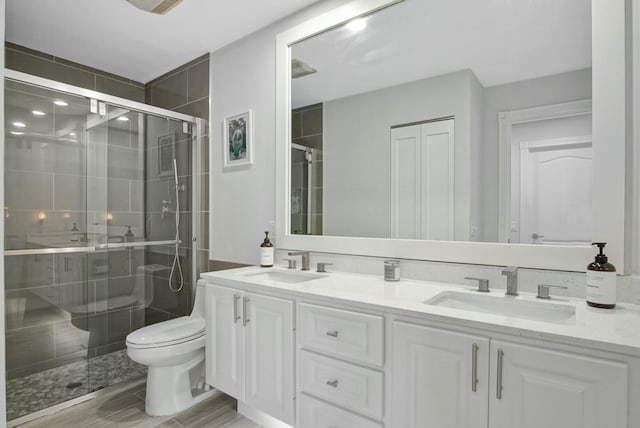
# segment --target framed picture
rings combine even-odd
[[[223,124],[224,130],[223,140],[224,154],[224,168],[248,165],[252,164],[252,139],[251,124],[252,114],[250,109],[248,111],[237,115],[226,117]]]
[[[173,176],[174,172],[173,161],[175,157],[175,134],[174,133],[158,137],[158,176]]]

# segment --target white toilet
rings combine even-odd
[[[129,334],[126,339],[128,356],[135,362],[148,366],[145,411],[152,416],[165,416],[177,413],[188,408],[205,397],[202,393],[205,391],[204,375],[205,341],[205,323],[204,290],[197,286],[194,307],[191,315],[158,323],[144,327]]]

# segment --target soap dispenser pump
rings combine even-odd
[[[260,266],[263,267],[273,267],[274,259],[274,247],[269,238],[269,232],[265,230],[265,237],[262,244],[260,245],[261,249]]]
[[[601,242],[591,244],[599,247],[599,254],[595,256],[595,260],[587,266],[586,279],[586,298],[588,306],[607,309],[613,309],[616,305],[616,287],[617,283],[615,266],[608,262],[608,258],[603,252],[606,243]]]

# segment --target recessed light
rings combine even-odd
[[[359,18],[353,20],[346,24],[346,28],[354,32],[357,32],[363,30],[366,26],[366,22],[363,18]]]
[[[33,110],[32,113],[33,115],[38,116],[43,116],[47,114],[43,112],[38,110]]]
[[[22,122],[13,122],[13,126],[19,128],[25,128],[26,126],[26,124]]]
[[[55,99],[54,104],[58,106],[64,107],[68,106],[68,103],[66,101],[62,100],[56,100]]]
[[[16,131],[11,131],[10,133],[13,135],[24,135],[24,132]]]
[[[125,116],[120,116],[116,119],[124,122],[129,121],[129,118]]]

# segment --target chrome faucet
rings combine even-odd
[[[301,257],[301,271],[305,271],[309,270],[309,252],[307,251],[293,251],[288,253],[289,256],[295,256],[300,255]]]
[[[510,266],[503,268],[501,273],[507,277],[507,288],[506,295],[514,296],[518,296],[518,284],[517,277],[518,267],[514,266]]]

